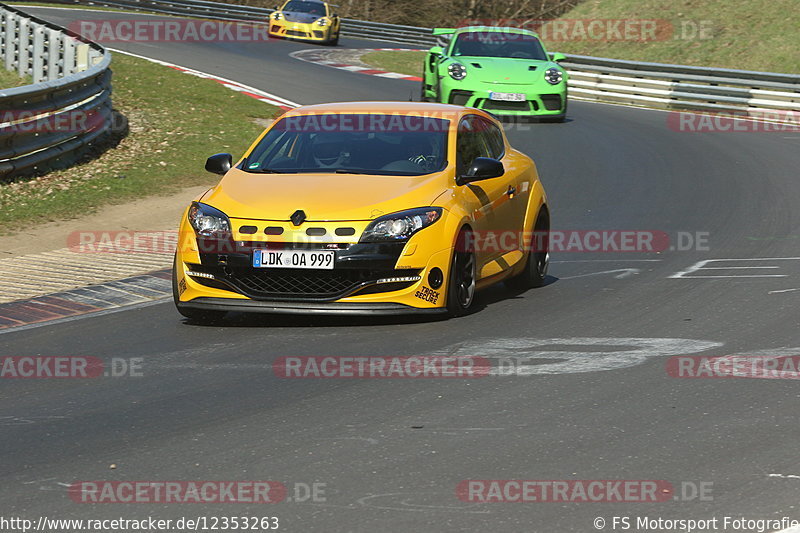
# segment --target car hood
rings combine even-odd
[[[306,24],[311,23],[315,21],[320,18],[320,16],[312,14],[300,12],[295,12],[290,11],[286,12],[282,12],[284,16],[286,21],[291,22],[302,23]]]
[[[467,67],[467,80],[471,79],[483,82],[502,84],[518,84],[537,83],[543,80],[544,72],[549,68],[558,65],[550,61],[509,58],[498,58],[460,56],[452,58]]]
[[[340,221],[369,220],[382,215],[407,209],[427,206],[446,189],[443,172],[421,176],[385,176],[313,173],[305,174],[252,174],[233,168],[202,202],[221,210],[232,218],[262,220],[287,221],[295,210],[304,210],[308,221]]]

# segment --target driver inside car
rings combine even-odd
[[[318,133],[313,138],[311,144],[312,157],[317,168],[339,168],[350,163],[350,152],[337,134],[333,133]]]

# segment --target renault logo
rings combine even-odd
[[[290,217],[291,222],[296,226],[301,225],[306,219],[306,213],[302,210],[296,210]]]

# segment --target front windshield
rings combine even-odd
[[[453,45],[452,56],[495,57],[502,57],[535,60],[548,60],[547,56],[539,40],[536,36],[521,33],[501,32],[483,32],[477,31],[459,35]]]
[[[446,153],[449,120],[436,118],[404,115],[358,114],[317,114],[285,117],[276,124],[259,143],[244,163],[242,170],[255,173],[342,173],[411,176],[422,175],[442,170],[447,166]]]
[[[325,8],[324,4],[317,2],[310,2],[302,0],[291,0],[283,7],[282,11],[305,13],[322,16],[325,16]]]

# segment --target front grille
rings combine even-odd
[[[465,105],[473,95],[473,91],[459,90],[451,90],[448,103],[455,105]]]
[[[557,110],[561,109],[562,105],[561,96],[558,94],[545,94],[540,97],[544,106],[546,110]]]
[[[324,36],[324,32],[322,31],[317,30],[313,30],[314,37],[316,38],[320,38],[320,39]]]
[[[297,30],[287,30],[285,35],[300,37],[308,37],[308,33],[306,32],[301,31]]]
[[[215,279],[196,277],[197,283],[217,287],[222,282],[227,290],[234,291],[256,300],[309,300],[326,301],[335,300],[373,286],[378,279],[415,276],[419,273],[414,270],[398,270],[394,268],[406,243],[267,243],[232,241],[210,241],[198,238],[201,264],[187,264],[189,270],[213,275]],[[336,256],[335,268],[331,270],[281,269],[253,267],[253,249],[334,249]],[[379,284],[379,291],[397,290],[397,285]]]
[[[530,111],[531,107],[528,101],[517,102],[505,101],[498,101],[487,99],[483,99],[479,105],[480,108],[489,111]]]
[[[261,296],[282,296],[331,297],[351,290],[366,280],[359,270],[325,271],[310,272],[306,270],[287,269],[280,272],[253,268],[246,272],[235,272],[227,279],[233,284],[239,288],[245,293]]]
[[[320,270],[312,271],[300,269],[267,269],[250,267],[244,268],[235,268],[219,266],[211,267],[192,264],[190,270],[212,274],[218,279],[196,277],[192,279],[203,285],[216,288],[233,289],[253,299],[262,300],[334,300],[356,293],[365,293],[388,292],[411,286],[414,282],[397,282],[374,285],[378,279],[417,275],[417,271],[407,270],[396,270],[350,269]]]

